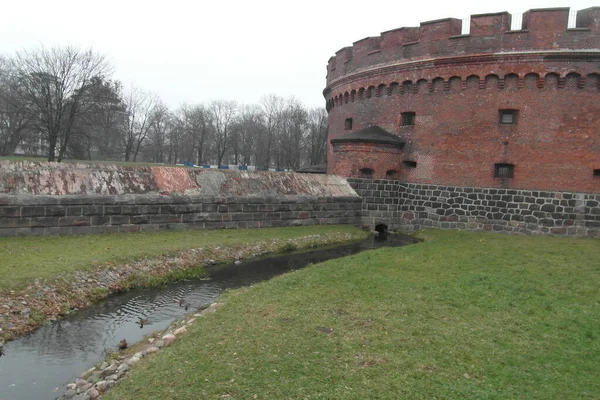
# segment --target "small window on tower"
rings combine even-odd
[[[415,112],[403,112],[401,115],[401,125],[404,126],[414,126],[415,124],[416,115]]]
[[[513,178],[514,169],[514,165],[512,164],[498,163],[500,164],[495,164],[494,177],[497,178],[508,179]]]
[[[347,118],[345,121],[345,130],[352,130],[353,120],[352,118]]]
[[[372,176],[373,174],[373,170],[370,168],[361,168],[360,170],[361,176],[368,177]]]
[[[600,178],[600,169],[594,169],[593,174],[594,178]]]
[[[502,124],[516,124],[517,118],[517,110],[511,109],[505,109],[499,111],[499,123]]]
[[[417,167],[417,163],[416,161],[406,160],[404,162],[403,160],[403,165],[408,168],[415,168]]]

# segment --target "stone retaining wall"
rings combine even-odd
[[[385,224],[391,229],[409,232],[425,227],[453,229],[497,231],[526,234],[542,234],[596,237],[600,237],[600,194],[529,190],[460,187],[404,183],[393,180],[381,180],[354,178],[347,178],[350,184],[363,199],[363,224],[373,227],[379,224]]]
[[[29,235],[60,235],[162,230],[197,228],[211,229],[224,228],[249,228],[333,224],[359,224],[361,216],[361,200],[358,196],[328,197],[304,196],[256,197],[220,197],[174,194],[168,195],[145,194],[141,195],[101,196],[0,196],[0,236]]]
[[[287,173],[232,171],[206,171],[199,169],[167,167],[133,167],[74,164],[16,162],[0,162],[0,236],[29,235],[80,234],[198,228],[206,229],[275,227],[326,224],[368,225],[372,228],[381,223],[392,229],[407,232],[424,227],[499,231],[527,234],[543,234],[600,237],[600,194],[495,188],[478,188],[406,183],[396,180],[353,178],[344,179],[339,176]]]
[[[206,229],[275,227],[322,224],[361,224],[361,199],[343,178],[335,176],[287,173],[208,170],[162,166],[56,163],[20,161],[0,161],[0,236],[29,235],[80,234],[198,228]]]

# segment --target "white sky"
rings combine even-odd
[[[9,54],[16,50],[44,45],[73,45],[92,48],[97,52],[107,55],[115,70],[115,77],[126,85],[133,84],[158,94],[168,106],[175,108],[182,103],[206,102],[216,99],[236,100],[243,103],[257,103],[263,95],[271,93],[286,97],[294,96],[308,106],[324,106],[322,91],[325,85],[326,63],[337,50],[367,36],[375,36],[384,31],[404,26],[418,26],[420,22],[449,17],[465,18],[472,14],[506,11],[520,13],[532,8],[570,7],[573,11],[599,5],[589,1],[573,1],[569,4],[559,1],[506,0],[502,2],[468,1],[435,1],[425,2],[370,0],[303,0],[291,2],[283,0],[164,0],[158,1],[118,0],[0,0],[0,53]]]

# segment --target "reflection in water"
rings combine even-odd
[[[187,312],[180,304],[181,300],[190,304],[190,311],[215,300],[223,290],[249,285],[304,266],[356,253],[366,249],[384,246],[398,246],[413,243],[413,239],[403,236],[391,236],[386,242],[372,238],[364,242],[337,247],[250,261],[237,266],[229,265],[210,269],[210,279],[199,281],[186,281],[151,290],[137,290],[111,297],[52,324],[45,325],[32,334],[4,345],[5,354],[0,359],[0,400],[39,400],[55,398],[63,392],[65,384],[103,359],[107,352],[116,351],[121,339],[126,339],[130,346],[156,330],[165,330],[173,320],[183,317]],[[140,328],[139,319],[148,319],[149,323]]]

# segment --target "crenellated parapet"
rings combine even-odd
[[[450,73],[444,76],[437,75],[433,77],[414,79],[383,79],[379,77],[369,80],[362,80],[349,85],[345,90],[338,90],[326,99],[326,109],[329,111],[335,107],[350,103],[383,97],[396,96],[413,96],[426,94],[463,92],[467,94],[475,92],[495,91],[534,90],[542,91],[559,90],[565,93],[569,91],[589,91],[597,93],[600,91],[600,73],[581,74],[572,70],[567,69],[561,73],[549,72],[541,74],[528,69],[521,69],[521,72],[511,72],[500,74],[492,74],[480,75],[472,73],[468,75],[459,76],[454,73]]]
[[[450,18],[420,23],[420,27],[405,27],[384,32],[379,36],[366,38],[355,42],[352,46],[340,49],[329,61],[327,68],[327,87],[323,93],[329,101],[336,88],[355,81],[384,74],[396,74],[407,73],[413,81],[420,79],[432,80],[437,76],[416,76],[410,72],[449,66],[536,62],[562,59],[599,57],[600,53],[600,6],[578,11],[575,28],[568,28],[569,8],[537,9],[529,10],[523,14],[522,29],[511,30],[511,14],[504,12],[471,16],[469,34],[462,35],[462,20]],[[570,72],[585,74],[595,72],[590,71],[553,71],[564,77]],[[502,73],[516,73],[520,75],[535,71],[503,70]]]

